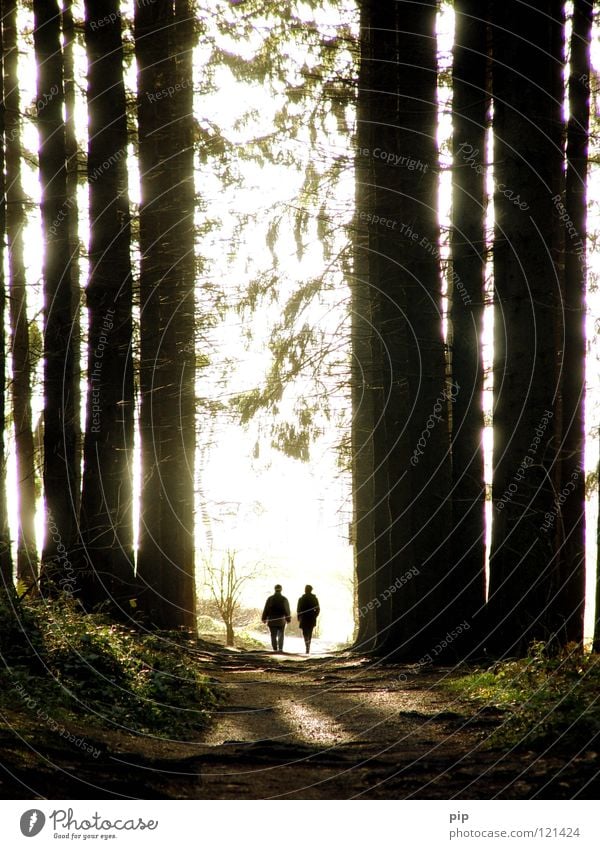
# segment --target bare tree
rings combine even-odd
[[[241,573],[236,564],[237,551],[227,550],[219,565],[215,565],[210,557],[204,558],[205,586],[209,589],[211,597],[226,628],[226,645],[233,647],[235,639],[234,627],[240,607],[241,593],[243,585],[257,576],[257,570]]]

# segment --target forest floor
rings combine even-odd
[[[112,730],[85,723],[74,724],[68,729],[101,751],[96,758],[43,727],[36,729],[34,746],[30,736],[17,733],[22,717],[6,715],[0,735],[0,798],[94,799],[99,798],[248,799],[286,798],[301,799],[463,799],[598,798],[599,746],[569,747],[564,744],[538,749],[489,747],[489,736],[504,719],[500,711],[455,698],[442,684],[457,671],[440,668],[429,670],[380,663],[346,652],[310,656],[288,653],[276,655],[266,651],[238,651],[198,648],[197,661],[223,694],[209,727],[182,743]]]

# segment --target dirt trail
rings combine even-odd
[[[436,685],[452,671],[440,669],[427,673],[400,666],[381,665],[349,653],[306,657],[301,655],[222,651],[198,653],[202,666],[218,683],[224,698],[208,730],[194,740],[178,743],[115,732],[92,735],[85,729],[88,738],[103,750],[97,761],[43,739],[33,752],[2,732],[4,771],[9,770],[0,781],[0,796],[20,798],[30,795],[51,798],[307,799],[392,798],[597,798],[598,752],[509,752],[484,748],[487,738],[501,720],[499,713],[457,703]]]

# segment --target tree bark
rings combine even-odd
[[[195,625],[193,490],[195,439],[194,375],[195,371],[194,327],[194,223],[192,69],[193,20],[187,2],[135,5],[135,36],[138,67],[138,121],[141,182],[140,231],[141,264],[140,287],[141,310],[140,425],[142,468],[142,490],[138,574],[141,587],[140,603],[153,623],[170,627]]]
[[[494,274],[494,401],[493,522],[490,567],[490,631],[488,647],[499,656],[525,652],[531,640],[563,639],[562,624],[555,615],[554,602],[557,592],[557,552],[553,535],[544,530],[544,522],[554,503],[553,481],[557,459],[557,438],[560,434],[560,399],[557,389],[557,359],[554,330],[561,285],[559,270],[556,266],[555,195],[563,172],[562,98],[558,97],[556,80],[563,70],[561,39],[563,5],[557,0],[525,6],[512,0],[493,3],[493,60],[495,219]]]
[[[593,642],[593,651],[600,654],[600,510],[599,508],[596,525],[596,571],[595,594],[595,616]],[[597,493],[600,506],[600,457],[597,468]],[[598,440],[600,443],[600,427],[598,433]]]
[[[485,492],[483,446],[483,386],[484,368],[481,347],[485,293],[486,242],[485,227],[486,204],[484,163],[489,106],[487,3],[476,0],[455,0],[455,41],[453,51],[452,111],[453,121],[452,223],[450,232],[451,270],[449,285],[449,325],[452,378],[459,388],[452,406],[452,487],[453,524],[451,567],[457,578],[455,593],[458,605],[469,621],[482,610],[485,603]],[[461,652],[466,648],[467,640],[461,640]],[[472,646],[476,645],[476,639],[468,641]],[[473,161],[481,167],[470,167]]]
[[[73,424],[75,435],[74,470],[73,486],[74,490],[73,511],[77,516],[80,507],[82,443],[81,402],[80,382],[81,374],[81,324],[80,320],[81,304],[80,265],[79,260],[80,242],[78,232],[78,221],[79,215],[77,198],[79,159],[79,151],[76,134],[76,109],[74,47],[76,40],[71,1],[67,0],[63,5],[62,26],[64,41],[65,138],[67,176],[66,180],[67,194],[70,213],[68,221],[69,239],[69,254],[71,262],[71,278],[73,305],[72,345],[74,365],[73,396]]]
[[[158,626],[165,624],[167,613],[161,590],[166,580],[160,532],[161,499],[160,468],[161,409],[157,402],[155,386],[159,385],[157,370],[160,339],[160,284],[165,271],[165,258],[161,243],[162,235],[167,228],[163,202],[169,195],[169,174],[164,162],[169,160],[170,150],[168,100],[164,104],[155,97],[168,79],[168,29],[172,24],[172,4],[135,4],[135,48],[138,72],[137,85],[138,144],[141,191],[139,218],[140,252],[140,406],[139,417],[142,483],[140,501],[140,521],[137,566],[137,574],[140,587],[139,603],[151,622]]]
[[[451,514],[451,472],[448,411],[448,397],[454,394],[446,379],[446,354],[442,320],[442,297],[438,219],[437,78],[436,3],[397,3],[398,111],[394,150],[418,160],[418,167],[400,167],[395,185],[399,213],[397,261],[405,304],[407,357],[406,372],[398,371],[396,381],[408,377],[409,417],[405,420],[400,410],[395,411],[394,428],[401,433],[407,421],[408,449],[391,469],[390,484],[393,498],[397,490],[397,482],[406,469],[410,479],[411,493],[409,505],[397,507],[392,500],[394,577],[407,580],[409,567],[414,570],[412,579],[392,596],[395,623],[394,642],[401,650],[397,655],[417,660],[430,653],[448,629],[458,624],[453,607],[458,576],[449,573]],[[410,537],[406,539],[405,518],[410,517]],[[405,559],[408,544],[413,555]],[[444,656],[434,658],[444,662]]]
[[[410,403],[409,399],[406,282],[403,276],[403,244],[397,230],[404,220],[402,168],[390,167],[377,151],[409,153],[408,147],[398,147],[398,128],[402,123],[399,113],[402,107],[399,99],[398,10],[392,5],[372,3],[371,8],[371,34],[372,44],[370,84],[372,99],[369,154],[373,188],[371,202],[366,214],[370,263],[369,290],[371,298],[371,318],[374,331],[371,337],[371,376],[374,404],[373,439],[373,495],[375,567],[375,591],[373,600],[377,633],[376,652],[382,654],[406,645],[403,638],[412,632],[409,606],[393,604],[391,592],[396,576],[412,566],[411,487],[408,469]],[[387,223],[383,226],[377,221],[378,217]]]
[[[450,525],[450,464],[445,351],[442,330],[441,287],[437,199],[436,3],[382,4],[365,0],[361,7],[362,62],[368,62],[364,86],[359,91],[359,120],[363,109],[365,147],[357,152],[369,162],[362,166],[366,185],[358,192],[357,245],[365,245],[364,272],[369,295],[371,397],[372,401],[372,491],[374,574],[373,598],[364,601],[374,609],[377,653],[414,660],[427,653],[446,626],[448,620],[446,579]],[[424,452],[415,452],[433,414],[437,416]]]
[[[193,75],[194,17],[189,0],[175,0],[170,54],[175,57],[174,66],[175,92],[172,96],[174,141],[172,196],[169,229],[171,268],[168,278],[163,279],[164,296],[161,300],[161,344],[164,350],[165,378],[160,391],[166,390],[161,445],[164,460],[161,474],[164,490],[161,506],[162,545],[169,565],[169,586],[173,588],[173,623],[192,629],[196,627],[195,557],[194,532],[195,424],[195,274],[194,215],[195,211]]]
[[[374,74],[372,21],[372,8],[364,2],[361,6],[359,75],[357,108],[356,155],[356,208],[354,228],[354,270],[351,287],[352,303],[352,387],[352,456],[351,463],[353,502],[353,516],[352,537],[356,575],[356,588],[358,609],[357,650],[366,651],[374,646],[377,633],[375,610],[373,600],[376,596],[376,569],[374,513],[374,466],[375,388],[371,347],[373,343],[372,296],[369,283],[372,258],[369,248],[369,231],[363,221],[374,207],[375,188],[371,157],[362,153],[372,149],[374,138],[375,92],[371,79]]]
[[[17,478],[18,522],[17,557],[17,581],[25,588],[31,588],[38,580],[38,557],[35,533],[36,490],[35,483],[35,460],[31,404],[31,361],[27,304],[27,282],[24,258],[23,231],[26,223],[25,202],[21,176],[21,157],[20,102],[18,73],[17,0],[5,0],[2,5],[4,36],[4,86],[6,145],[6,221],[10,282],[10,307],[12,374],[12,392]],[[43,102],[38,105],[44,109]]]
[[[75,447],[76,443],[74,401],[75,366],[73,352],[73,311],[69,248],[69,207],[66,186],[66,150],[65,145],[63,67],[60,26],[61,18],[57,0],[34,0],[34,46],[38,73],[37,77],[39,160],[43,241],[45,247],[43,264],[44,310],[44,464],[43,476],[46,516],[46,525],[42,556],[42,583],[48,590],[59,591],[66,577],[76,533],[76,517],[73,507],[76,497]]]
[[[575,0],[573,7],[569,88],[569,115],[566,154],[567,163],[564,208],[574,229],[565,233],[564,246],[565,267],[564,304],[564,346],[561,375],[563,430],[561,449],[559,496],[566,499],[561,507],[560,525],[562,546],[559,555],[559,590],[556,615],[564,624],[564,640],[582,642],[585,600],[585,423],[584,418],[586,335],[586,271],[587,175],[590,109],[590,48],[594,4],[588,0]]]
[[[88,178],[90,203],[90,275],[86,294],[87,298],[89,334],[87,375],[88,386],[81,515],[81,541],[85,565],[83,571],[83,595],[88,606],[108,602],[113,612],[126,616],[131,613],[130,601],[135,597],[132,509],[133,428],[132,283],[130,253],[130,220],[127,177],[127,145],[128,141],[119,4],[116,0],[86,3],[85,35],[89,69],[87,90],[89,114]],[[106,22],[97,26],[98,17]]]
[[[0,583],[0,590],[11,597],[14,593],[13,571],[6,497],[6,456],[4,436],[5,430],[6,364],[5,333],[0,334]],[[6,290],[4,271],[4,235],[6,227],[6,189],[5,166],[6,95],[4,94],[0,107],[0,327],[5,328],[5,318]],[[6,10],[3,3],[0,25],[0,91],[5,92],[6,83],[5,79],[6,21]]]

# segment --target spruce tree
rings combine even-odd
[[[115,612],[131,612],[130,601],[136,596],[133,560],[133,399],[132,274],[130,255],[130,220],[127,173],[127,149],[128,139],[125,92],[123,78],[123,52],[118,0],[108,0],[102,4],[86,2],[85,34],[88,62],[88,98],[89,121],[88,172],[90,223],[90,274],[86,294],[88,313],[88,388],[80,526],[83,561],[84,598],[91,605],[108,601]]]
[[[493,517],[490,568],[490,649],[500,655],[526,651],[531,640],[564,640],[564,619],[555,611],[560,584],[557,543],[553,531],[544,529],[545,516],[553,510],[558,441],[561,433],[561,408],[558,390],[557,347],[557,318],[561,287],[560,272],[556,264],[557,202],[563,170],[562,97],[557,96],[557,81],[562,77],[564,60],[561,40],[563,4],[556,2],[524,5],[510,1],[494,4],[492,17],[493,55],[492,77],[494,145],[495,213],[494,258],[494,385]]]
[[[76,442],[73,383],[76,375],[72,339],[74,311],[71,282],[68,220],[70,214],[66,186],[66,149],[65,144],[63,62],[61,42],[61,17],[57,0],[34,0],[34,45],[37,69],[38,130],[42,225],[44,248],[43,270],[44,306],[43,316],[44,402],[44,459],[43,480],[46,515],[46,524],[42,555],[42,579],[47,591],[59,591],[70,559],[76,535],[75,449]]]
[[[6,344],[5,340],[6,288],[4,269],[4,236],[6,224],[6,189],[5,166],[5,122],[6,108],[4,91],[5,87],[5,40],[6,36],[5,25],[6,18],[3,4],[0,25],[0,90],[3,96],[0,105],[0,329],[0,496],[0,591],[12,596],[14,589],[12,560],[7,510],[6,487],[6,452],[5,448],[6,388]]]
[[[449,281],[449,341],[452,379],[458,388],[452,406],[452,509],[453,519],[451,573],[456,577],[453,594],[460,609],[470,622],[485,604],[485,494],[483,448],[483,383],[484,369],[482,351],[486,255],[485,215],[486,211],[485,167],[486,163],[486,132],[489,112],[487,3],[476,0],[458,0],[455,4],[455,32],[452,73],[453,158],[452,183],[451,263]]]
[[[141,607],[155,625],[193,627],[195,620],[194,549],[193,538],[193,497],[195,436],[194,261],[194,223],[192,71],[193,20],[188,3],[140,4],[135,5],[135,40],[138,69],[138,125],[141,184],[140,235],[141,266],[140,271],[140,428],[142,471],[142,487],[138,566]]]
[[[38,558],[35,534],[36,487],[35,476],[35,464],[31,401],[32,359],[30,347],[24,237],[26,223],[25,200],[21,172],[22,163],[20,100],[18,67],[17,0],[5,0],[2,7],[4,36],[4,87],[6,142],[5,154],[6,168],[6,227],[10,284],[9,312],[11,328],[12,394],[17,475],[18,505],[17,579],[24,588],[31,588],[38,579]],[[37,104],[42,116],[45,105],[43,101]]]
[[[583,623],[585,599],[585,422],[584,418],[586,335],[586,267],[587,181],[590,109],[590,47],[592,31],[593,3],[588,0],[574,0],[570,52],[570,74],[568,86],[569,106],[566,145],[566,172],[563,220],[570,223],[564,234],[564,348],[561,373],[563,431],[561,440],[559,498],[564,497],[557,520],[561,536],[559,588],[557,617],[564,622],[563,640],[581,642],[583,638]]]

